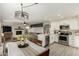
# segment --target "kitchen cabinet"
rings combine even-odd
[[[51,36],[50,34],[50,44],[56,42],[58,42],[59,37],[60,36],[56,34],[52,34]]]
[[[42,41],[42,45],[44,48],[45,44],[45,35],[43,34],[39,34],[38,36],[38,40],[41,40]]]
[[[74,36],[73,35],[69,35],[69,46],[73,46],[74,48]]]
[[[58,34],[55,34],[53,40],[54,38],[54,42],[58,42],[59,36]]]
[[[41,40],[42,42],[42,46],[45,47],[49,45],[50,40],[49,37],[50,39],[49,35],[41,34],[38,35],[38,40]]]
[[[50,44],[54,42],[58,42],[58,34],[57,36],[54,32],[55,30],[59,30],[59,22],[53,22],[51,23],[50,34]]]
[[[51,25],[51,30],[59,30],[59,22],[52,22]]]
[[[74,40],[73,44],[74,42],[74,47],[78,47],[79,49],[79,36],[75,35],[74,36]]]
[[[53,34],[50,34],[50,44],[54,42],[54,38]]]
[[[69,44],[70,46],[79,48],[79,36],[75,35],[71,35],[69,39]]]

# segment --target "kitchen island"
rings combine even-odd
[[[27,42],[29,45],[28,47],[24,48],[18,48],[17,43],[18,42],[10,42],[6,43],[6,46],[8,50],[8,56],[48,56],[49,54],[49,49],[47,48],[42,47],[35,44],[36,43],[30,42],[28,39]]]

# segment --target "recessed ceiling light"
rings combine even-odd
[[[61,14],[57,14],[58,17],[62,15]]]
[[[57,14],[57,17],[64,18],[61,14]]]

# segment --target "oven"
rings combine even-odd
[[[59,37],[59,42],[60,44],[69,45],[69,33],[65,31],[66,32],[60,32]]]

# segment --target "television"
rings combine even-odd
[[[11,26],[3,26],[3,33],[6,32],[11,32],[12,30]]]

